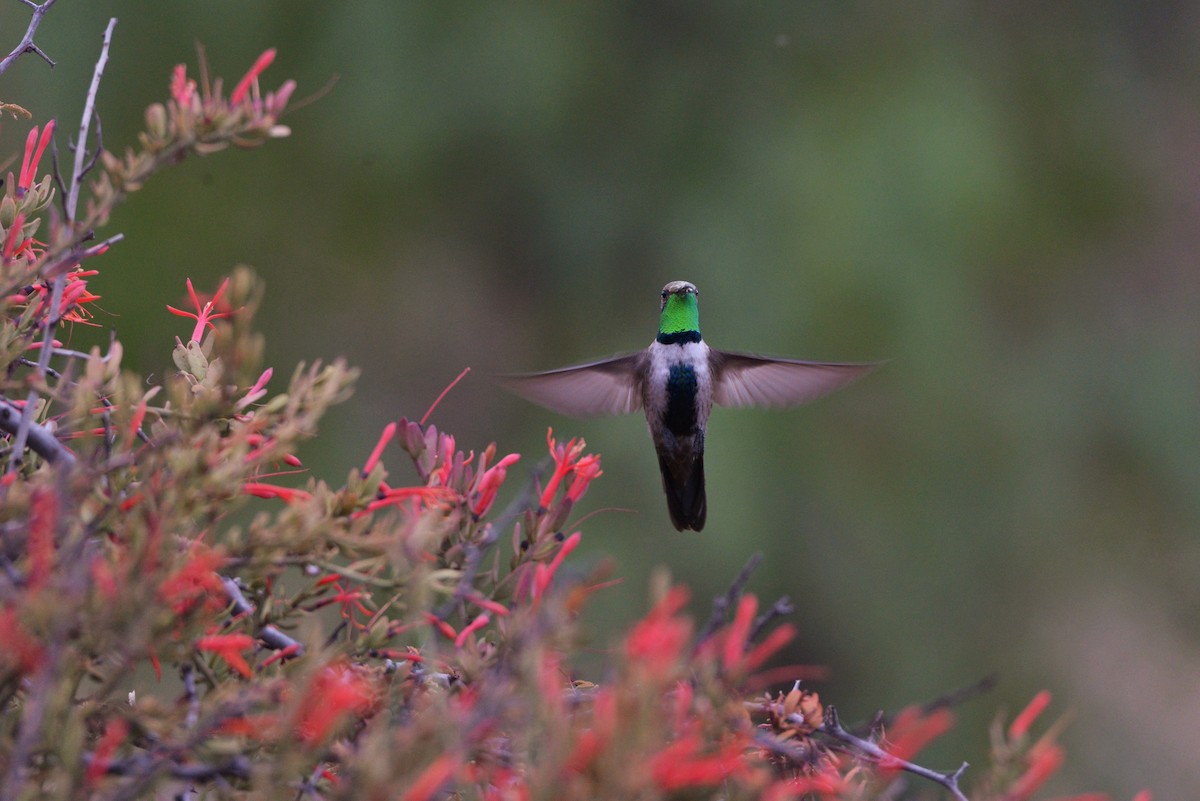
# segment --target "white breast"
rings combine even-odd
[[[643,388],[643,402],[648,419],[661,419],[667,408],[667,382],[672,367],[682,363],[691,365],[695,373],[699,400],[698,419],[702,421],[707,419],[711,407],[713,394],[712,377],[709,362],[709,348],[705,342],[666,345],[654,340],[648,350],[650,363],[648,379]]]

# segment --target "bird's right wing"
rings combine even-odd
[[[728,407],[784,407],[806,403],[840,388],[879,366],[872,363],[828,363],[766,357],[748,354],[713,350],[711,358],[715,374],[714,403]]]
[[[643,351],[614,357],[586,364],[538,373],[504,376],[497,379],[502,386],[520,396],[551,410],[568,416],[585,417],[628,413],[636,411],[642,406],[642,389],[640,377],[643,373],[643,362],[647,357]]]

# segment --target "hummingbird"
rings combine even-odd
[[[713,404],[726,407],[786,407],[808,402],[840,388],[873,369],[875,364],[802,361],[718,350],[705,344],[699,329],[698,289],[688,281],[671,281],[662,289],[658,335],[647,349],[584,364],[543,372],[508,376],[499,380],[507,389],[554,412],[579,417],[631,413],[643,408],[656,451],[670,518],[676,530],[703,530],[707,511],[704,472],[704,447],[707,424]]]

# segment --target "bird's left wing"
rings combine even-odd
[[[643,372],[642,360],[647,358],[643,351],[580,365],[539,373],[505,376],[498,379],[499,383],[507,389],[533,402],[564,415],[582,417],[629,413],[638,410],[642,404],[641,376]]]
[[[878,364],[828,363],[764,357],[755,355],[714,350],[710,353],[714,374],[714,403],[728,407],[784,407],[805,403],[834,391],[871,371]]]

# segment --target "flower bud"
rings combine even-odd
[[[17,207],[14,198],[6,193],[0,201],[0,224],[6,232],[13,222],[17,212]]]
[[[145,114],[146,128],[148,134],[155,140],[161,141],[167,138],[168,132],[168,118],[166,108],[160,103],[154,103],[147,107]]]

